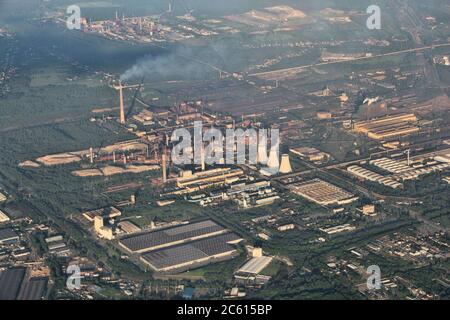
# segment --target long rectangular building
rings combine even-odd
[[[0,244],[7,244],[15,242],[19,240],[19,236],[18,235],[13,229],[9,228],[3,228],[5,229],[0,229]]]
[[[320,205],[326,206],[336,204],[347,204],[357,200],[358,197],[347,191],[332,184],[319,179],[315,179],[302,183],[296,184],[291,187],[292,192]]]
[[[21,285],[26,273],[26,269],[21,267],[16,268],[10,268],[0,272],[0,300],[15,300],[19,292]]]
[[[4,212],[0,210],[0,223],[9,221],[10,219]]]
[[[148,231],[123,237],[119,240],[119,244],[129,252],[138,253],[142,253],[180,244],[225,233],[227,230],[213,221],[211,220],[197,222],[156,231]]]
[[[146,253],[142,255],[141,260],[148,265],[154,270],[158,272],[164,272],[191,268],[189,267],[197,266],[212,262],[215,260],[230,258],[237,253],[237,249],[230,244],[238,243],[243,239],[233,233],[227,233],[220,235],[175,246]]]
[[[193,172],[185,172],[185,174],[177,179],[177,187],[182,188],[192,187],[199,186],[208,187],[212,186],[226,184],[227,180],[241,176],[244,172],[240,169],[224,168],[218,168],[214,169],[192,173]]]
[[[254,274],[254,275],[258,274],[268,266],[271,262],[273,258],[271,257],[265,256],[261,256],[263,257],[255,257],[250,260],[244,264],[240,269],[239,267],[238,273],[245,273]]]
[[[357,177],[361,179],[379,183],[381,184],[395,189],[403,187],[404,186],[400,183],[396,181],[390,176],[383,176],[379,174],[369,170],[356,165],[352,165],[347,168],[347,171]]]
[[[398,137],[408,135],[419,132],[419,126],[417,125],[418,119],[414,114],[400,114],[402,115],[389,116],[377,119],[367,121],[357,122],[354,126],[354,131],[366,134],[370,138],[377,140],[380,140]]]

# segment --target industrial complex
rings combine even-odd
[[[60,1],[6,0],[0,11],[0,277],[0,300],[96,300],[142,299],[159,300],[249,299],[253,301],[331,299],[380,300],[449,299],[450,217],[450,11],[444,0],[381,0],[382,30],[366,28],[370,10],[358,1],[244,1],[227,1],[215,6],[206,1],[83,1],[70,7],[80,9],[79,27],[70,28],[69,13]],[[377,266],[381,275],[376,289],[367,281],[377,276]]]

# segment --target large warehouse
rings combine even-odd
[[[216,261],[220,261],[231,258],[238,254],[237,248],[231,245],[242,241],[242,238],[233,233],[211,220],[206,220],[153,231],[148,231],[141,233],[125,236],[119,239],[119,245],[128,252],[140,254],[141,261],[157,272],[178,272]]]
[[[252,274],[255,275],[261,273],[261,271],[265,269],[271,262],[273,258],[271,257],[266,256],[263,256],[259,257],[254,257],[243,265],[237,272],[240,273]]]
[[[19,292],[21,285],[26,273],[26,269],[21,267],[17,268],[10,268],[0,272],[0,300],[14,300],[17,296]]]
[[[399,137],[408,135],[419,132],[418,119],[414,114],[399,114],[401,115],[389,116],[373,120],[359,122],[354,125],[354,131],[361,133],[367,134],[368,137],[376,140],[380,140]]]
[[[237,254],[237,249],[229,244],[238,243],[243,239],[232,233],[224,234],[175,246],[146,253],[142,255],[141,260],[156,271],[161,272],[171,271],[177,269],[188,269],[189,267],[198,266],[218,260],[229,258]]]
[[[13,229],[9,228],[3,228],[5,229],[0,229],[0,244],[8,244],[17,242],[19,240],[19,236],[18,235]]]
[[[217,235],[227,232],[227,230],[209,219],[201,222],[192,223],[156,231],[149,231],[124,237],[119,240],[119,244],[128,251],[135,253],[143,253],[143,252],[155,250],[183,243]]]
[[[336,204],[347,204],[357,200],[358,197],[332,184],[319,179],[314,179],[307,182],[296,184],[291,187],[292,192],[320,205],[326,206]]]

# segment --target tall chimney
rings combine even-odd
[[[204,171],[205,171],[205,156],[204,145],[202,142],[201,149],[201,170]]]
[[[91,146],[89,150],[90,162],[92,164],[94,162],[93,149]]]
[[[125,113],[124,108],[123,91],[123,87],[121,82],[119,82],[119,91],[120,109],[120,122],[121,124],[125,124]]]
[[[162,163],[163,183],[166,183],[167,179],[167,174],[166,170],[167,172],[166,163],[166,154],[165,149],[162,154]]]

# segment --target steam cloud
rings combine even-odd
[[[184,48],[182,49],[177,49],[165,55],[153,56],[146,56],[139,60],[129,69],[124,72],[121,76],[121,80],[124,81],[145,77],[150,78],[176,79],[202,79],[206,77],[210,77],[218,73],[211,66],[196,61],[199,52],[195,52],[195,50]]]

